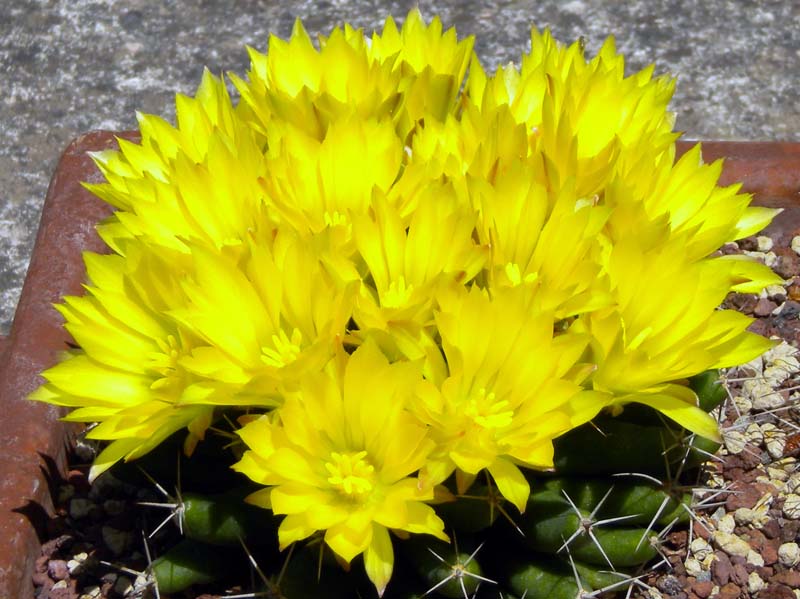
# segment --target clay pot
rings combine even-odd
[[[50,184],[33,255],[10,335],[0,341],[0,448],[0,599],[33,597],[31,577],[52,506],[48,482],[64,472],[66,449],[75,430],[57,419],[64,413],[54,406],[25,401],[25,397],[41,383],[40,372],[54,363],[59,352],[67,349],[70,337],[62,328],[62,318],[52,307],[64,294],[79,294],[85,278],[81,256],[83,250],[103,251],[104,247],[94,231],[94,224],[111,213],[110,207],[91,195],[80,185],[81,181],[96,182],[102,180],[87,152],[115,147],[114,132],[93,132],[76,139],[65,151]],[[723,156],[727,157],[721,183],[728,184],[742,180],[744,191],[754,193],[756,204],[785,209],[767,231],[772,237],[789,240],[800,231],[800,143],[711,142],[704,144],[703,156],[707,162]],[[136,132],[116,134],[129,139],[136,139]],[[681,153],[693,144],[683,142],[678,148]]]

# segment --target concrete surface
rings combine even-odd
[[[245,43],[264,51],[269,31],[287,37],[295,17],[301,17],[310,33],[324,32],[346,21],[372,31],[389,13],[400,19],[417,3],[427,19],[438,13],[462,35],[477,33],[476,52],[489,69],[518,57],[527,47],[530,25],[550,26],[558,38],[568,43],[584,35],[590,55],[612,33],[633,70],[655,61],[658,73],[669,72],[680,79],[672,107],[678,113],[677,128],[693,139],[748,140],[800,140],[800,3],[792,1],[659,1],[574,0],[569,2],[525,0],[491,2],[339,0],[321,2],[237,0],[226,1],[126,0],[1,0],[0,5],[0,75],[3,84],[0,111],[0,335],[8,332],[29,259],[47,184],[61,151],[72,138],[90,129],[126,129],[134,127],[136,109],[172,118],[175,92],[193,93],[205,65],[217,73],[231,70],[243,75],[247,67]]]

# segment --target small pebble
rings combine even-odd
[[[757,246],[757,250],[761,252],[768,252],[773,249],[774,242],[770,237],[761,235],[763,236],[757,236],[756,240]]]
[[[103,541],[106,546],[113,553],[118,556],[123,554],[129,546],[133,538],[132,532],[122,531],[109,526],[103,526],[101,530]]]
[[[800,256],[800,236],[796,236],[792,238],[791,243],[791,249]]]
[[[774,301],[764,298],[758,300],[753,310],[753,314],[756,316],[763,317],[770,315],[778,306]]]
[[[732,454],[738,454],[743,451],[747,443],[745,436],[741,431],[733,430],[723,431],[723,437],[725,448]]]
[[[718,522],[717,527],[718,531],[723,533],[732,534],[736,526],[736,523],[732,514],[725,514]]]
[[[768,476],[772,479],[776,481],[785,482],[789,480],[789,475],[785,469],[777,467],[767,466],[767,470]]]
[[[51,588],[51,590],[67,589],[69,585],[67,581],[65,580],[60,580],[54,584]]]
[[[77,439],[75,443],[74,449],[76,456],[80,462],[89,463],[93,462],[97,452],[96,451],[97,442],[83,439]]]
[[[747,542],[735,535],[719,530],[714,535],[714,542],[724,552],[731,556],[735,556],[746,557],[751,549]]]
[[[748,553],[746,557],[748,564],[757,567],[762,567],[765,565],[764,558],[758,552],[751,549]]]
[[[62,505],[67,503],[75,494],[75,487],[70,484],[65,484],[58,487],[57,498],[57,503]]]
[[[81,519],[88,516],[94,506],[94,502],[85,498],[74,498],[70,500],[69,507],[69,514],[72,519]]]
[[[113,588],[116,593],[121,596],[125,596],[129,593],[133,586],[131,581],[128,577],[120,576],[116,581]]]
[[[107,514],[111,516],[115,516],[120,514],[124,512],[126,507],[126,502],[120,500],[108,499],[103,504],[103,508]]]
[[[83,571],[88,555],[86,552],[81,552],[74,555],[72,559],[68,560],[67,565],[69,572],[72,576],[79,574]]]
[[[698,537],[693,539],[690,546],[690,550],[694,557],[702,561],[707,555],[713,551],[710,545],[707,541],[703,539]]]
[[[63,580],[67,578],[69,574],[69,569],[65,560],[55,559],[51,559],[48,564],[48,574],[50,578],[56,581]]]
[[[773,423],[765,423],[760,427],[763,433],[765,445],[770,456],[774,459],[780,459],[783,455],[786,439],[786,433],[782,430],[778,429]]]
[[[751,400],[746,397],[740,395],[738,396],[734,396],[733,401],[739,413],[744,414],[749,413],[752,409],[753,405]]]
[[[781,545],[778,549],[778,559],[780,564],[788,568],[792,568],[800,562],[800,546],[795,542],[789,542]]]
[[[790,519],[800,519],[800,495],[791,492],[790,494],[786,495],[783,507],[783,512],[784,516]]]
[[[693,557],[689,557],[684,561],[684,565],[687,575],[692,576],[699,577],[704,570],[699,560]]]
[[[698,581],[692,585],[692,592],[700,599],[704,599],[708,598],[711,594],[714,586],[711,581]]]
[[[748,442],[756,446],[760,445],[763,441],[764,437],[761,426],[756,423],[752,423],[745,429],[745,437]]]
[[[767,586],[765,582],[759,575],[757,572],[750,572],[747,583],[749,594],[754,595],[762,590]]]
[[[80,599],[99,599],[101,596],[101,590],[99,586],[91,586],[84,589],[84,593],[78,597]]]
[[[776,303],[766,298],[762,298],[757,301],[755,306],[753,309],[753,313],[757,316],[768,316],[779,306]]]

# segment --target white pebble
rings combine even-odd
[[[772,250],[763,254],[764,264],[772,269],[776,265],[778,260],[776,254]]]
[[[60,589],[64,589],[68,588],[68,582],[65,580],[60,580],[55,583],[51,588],[53,590]]]
[[[764,439],[764,435],[760,426],[756,423],[751,423],[745,431],[745,437],[749,443],[758,446],[762,443]]]
[[[778,296],[785,296],[787,290],[781,285],[768,285],[766,288],[767,296],[771,298]]]
[[[738,536],[721,531],[714,532],[713,538],[716,545],[723,551],[729,555],[734,556],[746,557],[751,550],[749,544]]]
[[[800,256],[800,236],[796,236],[792,238],[791,243],[791,249]]]
[[[736,524],[740,525],[745,525],[750,524],[753,520],[755,516],[754,510],[749,508],[743,507],[735,510],[734,514],[733,514]]]
[[[697,577],[704,571],[702,566],[699,560],[693,557],[688,557],[684,562],[685,567],[687,575]]]
[[[717,529],[722,532],[728,534],[732,534],[735,528],[736,524],[733,515],[727,513],[720,518],[717,525]]]
[[[99,586],[91,586],[84,589],[84,593],[78,597],[80,599],[99,599],[101,596],[101,590]]]
[[[763,567],[765,564],[763,557],[757,552],[751,549],[748,553],[746,557],[747,563],[756,567]]]
[[[792,568],[800,562],[800,546],[794,542],[789,542],[781,545],[778,549],[778,559],[781,564],[787,568]]]
[[[743,391],[752,402],[752,407],[757,410],[768,410],[777,408],[783,406],[785,402],[784,398],[774,390],[774,386],[763,379],[758,379],[754,380],[748,380],[744,382],[742,387]]]
[[[800,519],[800,495],[791,493],[786,495],[783,507],[783,513],[785,517],[792,519]]]
[[[786,482],[789,478],[789,474],[782,468],[778,468],[770,466],[767,466],[767,472],[769,476],[774,481]]]
[[[88,558],[88,554],[85,552],[80,552],[72,557],[72,559],[68,560],[67,565],[68,570],[71,575],[76,575],[81,573],[84,569],[85,563]]]
[[[748,590],[752,596],[754,595],[762,590],[767,586],[764,580],[760,577],[758,573],[754,571],[749,574],[748,581]]]
[[[663,599],[663,596],[659,590],[654,587],[649,587],[646,593],[646,597],[650,599]]]
[[[697,537],[692,540],[692,542],[690,546],[690,550],[693,556],[702,561],[712,550],[710,544],[704,539],[700,537]]]
[[[745,414],[749,413],[752,409],[753,405],[751,400],[743,396],[734,396],[733,400],[736,407],[741,414]]]
[[[766,252],[770,251],[773,247],[773,241],[770,237],[766,236],[757,236],[756,240],[757,244],[757,249],[761,252]]]
[[[738,454],[743,451],[747,443],[747,441],[744,435],[741,431],[733,430],[728,431],[723,431],[723,436],[724,444],[729,453],[734,454]]]
[[[786,433],[782,430],[778,429],[773,423],[765,423],[760,426],[764,436],[764,441],[768,452],[773,459],[780,459],[783,455],[786,439]]]
[[[800,487],[800,472],[795,472],[789,476],[788,481],[787,479],[786,485],[787,491],[791,493],[795,493]]]

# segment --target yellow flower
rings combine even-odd
[[[430,534],[446,540],[442,522],[425,502],[433,498],[433,489],[422,485],[414,475],[424,464],[433,447],[426,430],[404,407],[420,378],[419,370],[409,362],[390,364],[374,345],[366,343],[349,356],[340,356],[346,363],[331,362],[326,370],[306,377],[297,392],[289,394],[280,410],[247,424],[238,433],[250,449],[234,467],[255,481],[269,487],[251,495],[247,500],[285,516],[278,530],[281,549],[323,530],[325,541],[335,553],[347,562],[363,552],[367,573],[381,595],[392,573],[393,552],[388,530]]]
[[[684,253],[692,259],[699,259],[710,255],[725,243],[751,235],[764,228],[780,210],[749,206],[752,196],[738,193],[740,185],[718,187],[717,183],[722,170],[722,160],[704,165],[701,155],[701,148],[698,143],[674,164],[674,149],[666,153],[655,163],[639,164],[637,169],[614,178],[604,193],[604,202],[613,209],[609,222],[608,234],[614,242],[629,236],[631,231],[637,231],[637,235],[651,246],[669,241],[662,235],[663,223],[668,225],[668,238],[680,238]],[[768,268],[762,265],[750,268],[762,271],[761,276],[770,276]]]
[[[374,194],[386,195],[400,173],[403,157],[403,146],[389,121],[363,120],[353,117],[334,123],[327,131],[321,142],[296,130],[293,134],[282,135],[280,126],[275,124],[275,143],[271,144],[267,164],[269,175],[263,178],[261,183],[270,204],[281,221],[305,237],[316,236],[318,242],[328,234],[327,248],[348,258],[355,250],[352,241],[352,215],[367,213]]]
[[[232,79],[252,115],[253,126],[259,131],[268,133],[276,121],[283,121],[321,142],[332,123],[354,116],[364,119],[391,119],[400,138],[404,140],[419,120],[425,117],[442,119],[456,108],[456,100],[466,69],[472,47],[472,37],[458,43],[454,29],[443,33],[441,22],[437,17],[426,27],[418,10],[411,10],[400,32],[391,18],[386,20],[383,32],[367,40],[362,32],[347,25],[343,29],[335,28],[329,37],[320,36],[320,50],[315,47],[299,20],[295,24],[289,42],[270,36],[268,55],[249,49],[251,64],[247,82],[233,75]]]
[[[434,339],[433,320],[433,304],[437,289],[442,285],[467,283],[473,279],[486,261],[488,246],[479,246],[472,240],[476,214],[470,209],[460,204],[449,185],[431,184],[421,192],[418,206],[407,223],[386,201],[374,201],[372,216],[360,215],[354,221],[354,239],[360,254],[368,269],[354,311],[354,317],[359,328],[358,337],[374,337],[389,355],[413,360],[438,353]],[[444,365],[439,361],[428,365],[441,369]]]
[[[107,183],[85,185],[88,189],[119,210],[97,228],[109,247],[124,255],[124,239],[143,236],[147,241],[189,253],[189,245],[200,245],[216,249],[241,243],[248,230],[266,218],[262,190],[258,182],[265,174],[265,166],[260,144],[250,127],[238,117],[223,82],[206,71],[195,97],[176,96],[178,127],[172,126],[157,116],[137,114],[142,138],[139,144],[119,139],[120,151],[110,150],[94,153],[93,157]]]
[[[446,378],[421,384],[413,409],[422,421],[428,423],[437,448],[428,459],[423,474],[434,482],[441,482],[457,468],[461,476],[459,483],[463,490],[480,470],[487,469],[504,497],[524,512],[530,486],[517,466],[544,469],[553,467],[552,439],[593,417],[604,405],[605,395],[581,390],[580,383],[586,371],[577,364],[588,340],[585,336],[568,334],[553,338],[553,314],[540,311],[533,296],[525,288],[503,289],[491,295],[475,287],[468,292],[462,288],[440,295],[441,310],[435,316],[449,370]]]
[[[181,358],[203,343],[166,316],[165,312],[184,301],[174,263],[169,266],[153,252],[129,244],[127,260],[119,256],[86,253],[84,257],[91,285],[87,286],[88,296],[66,297],[58,309],[66,319],[65,327],[82,349],[69,352],[63,361],[42,373],[47,382],[31,395],[32,399],[75,408],[65,419],[71,421],[100,423],[89,431],[88,438],[112,441],[95,459],[89,476],[92,480],[120,459],[130,460],[144,455],[171,434],[185,427],[190,431],[184,448],[189,452],[211,422],[214,407],[207,405],[181,405],[181,395],[194,378],[180,365]]]
[[[280,401],[279,388],[292,386],[307,373],[319,371],[341,345],[347,322],[352,314],[352,303],[356,289],[353,285],[341,284],[326,272],[317,255],[289,230],[269,232],[270,239],[252,237],[247,241],[248,254],[241,258],[195,248],[192,253],[193,271],[183,282],[183,291],[188,299],[183,306],[170,311],[170,316],[205,344],[182,358],[181,363],[187,370],[206,379],[191,386],[184,395],[183,401],[232,405],[254,404],[269,405]]]
[[[485,112],[507,104],[517,121],[526,125],[534,151],[543,155],[551,189],[557,189],[573,177],[577,197],[588,197],[601,192],[611,175],[633,159],[640,159],[643,153],[653,158],[668,150],[678,135],[671,131],[674,118],[666,109],[675,83],[666,77],[652,79],[652,67],[628,77],[624,77],[624,58],[616,53],[613,37],[608,38],[598,54],[590,62],[585,60],[581,43],[577,42],[566,48],[555,42],[548,30],[541,34],[534,29],[531,34],[531,51],[523,56],[520,70],[512,65],[501,68],[489,79],[477,61],[473,61],[467,83],[468,98]]]
[[[719,438],[716,421],[697,407],[697,398],[687,386],[672,383],[711,368],[722,368],[747,362],[770,348],[773,342],[745,330],[753,320],[735,311],[717,309],[730,288],[736,285],[740,272],[736,262],[718,258],[694,262],[684,256],[678,243],[663,244],[649,250],[633,235],[626,240],[620,240],[613,248],[607,265],[615,306],[581,316],[573,326],[577,331],[588,330],[593,336],[594,361],[598,367],[592,376],[594,390],[617,393],[616,404],[633,401],[650,405],[692,431],[709,438]],[[666,293],[670,301],[663,301]]]

